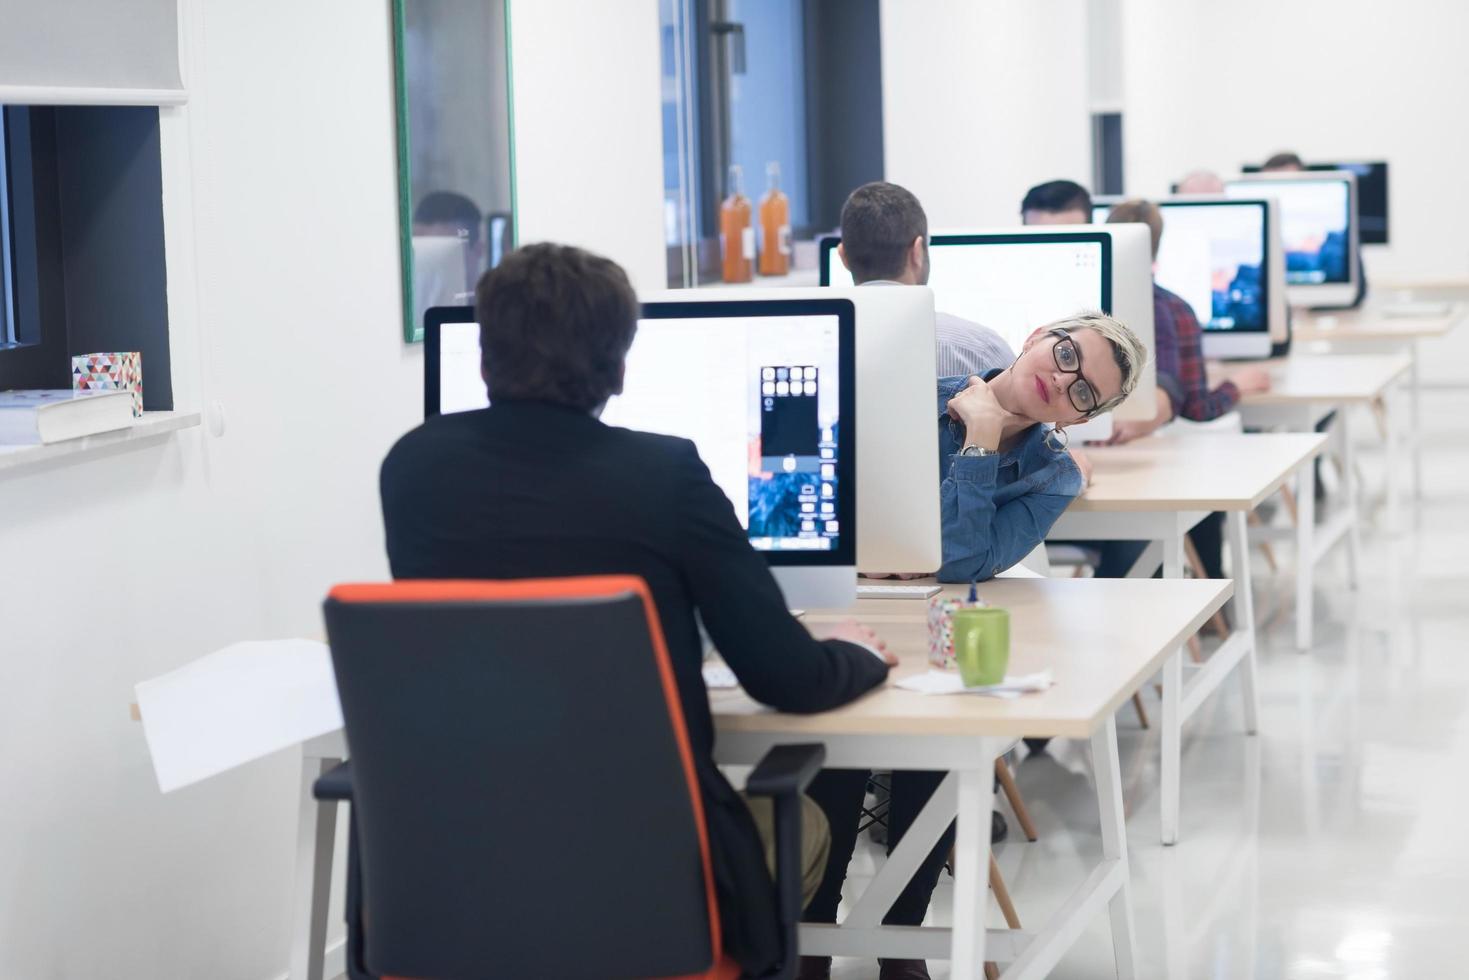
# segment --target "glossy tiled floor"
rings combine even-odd
[[[1158,746],[1156,730],[1142,731],[1130,709],[1118,715],[1141,978],[1427,980],[1469,975],[1469,509],[1469,394],[1436,393],[1427,402],[1434,425],[1423,500],[1399,536],[1388,535],[1375,514],[1364,542],[1365,566],[1360,590],[1347,590],[1344,551],[1326,560],[1318,578],[1315,650],[1304,656],[1293,649],[1292,558],[1285,552],[1279,579],[1256,562],[1257,609],[1277,613],[1262,630],[1262,733],[1244,737],[1236,684],[1226,684],[1185,730],[1181,842],[1166,849],[1158,841]],[[1100,845],[1086,746],[1064,741],[1019,763],[1017,777],[1041,832],[1040,842],[1002,844],[998,856],[1023,921],[1042,923],[1098,859]],[[1069,980],[1113,977],[1110,932],[1102,916],[1052,975]],[[877,976],[872,961],[838,960],[834,975],[845,980]],[[864,842],[852,869],[859,882],[874,869],[877,850]],[[944,876],[929,921],[949,922],[949,879]],[[1362,459],[1369,481],[1382,477],[1383,460],[1369,452]],[[934,962],[933,977],[949,977],[947,963]],[[1161,714],[1150,690],[1151,716]]]

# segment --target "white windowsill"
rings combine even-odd
[[[142,444],[180,430],[200,426],[202,413],[181,411],[147,412],[130,427],[49,444],[31,445],[0,445],[0,476],[36,465],[60,460],[79,461],[107,455],[131,444]]]
[[[819,287],[819,269],[794,269],[787,276],[773,277],[755,276],[750,283],[725,283],[721,281],[713,281],[701,283],[695,288],[720,288],[724,289],[739,288],[800,287]]]

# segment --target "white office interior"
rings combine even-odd
[[[321,636],[321,601],[335,582],[386,580],[377,471],[390,445],[422,420],[423,345],[405,341],[391,0],[138,0],[174,12],[180,89],[157,96],[174,428],[146,439],[0,470],[0,676],[11,699],[0,721],[6,805],[0,808],[0,976],[24,978],[291,978],[301,760],[285,750],[176,792],[161,794],[133,706],[135,685],[237,641]],[[1464,625],[1462,520],[1469,339],[1462,329],[1420,345],[1424,486],[1395,534],[1371,520],[1359,592],[1348,592],[1340,555],[1317,573],[1317,649],[1294,650],[1291,571],[1256,575],[1263,680],[1260,736],[1240,736],[1234,690],[1216,698],[1183,741],[1186,839],[1166,849],[1158,840],[1156,736],[1118,713],[1141,977],[1450,977],[1462,968],[1456,928],[1469,857],[1461,829],[1466,673],[1456,653]],[[1226,174],[1284,148],[1309,157],[1391,161],[1392,243],[1361,250],[1375,300],[1469,301],[1468,129],[1456,122],[1457,101],[1469,88],[1469,6],[1440,0],[1271,3],[1261,0],[880,0],[883,178],[912,189],[938,229],[1016,225],[1025,188],[1056,176],[1091,181],[1094,114],[1121,113],[1125,193],[1156,198],[1194,168]],[[516,241],[573,243],[617,260],[640,291],[668,286],[659,0],[507,0]],[[1084,741],[1018,778],[1046,835],[997,850],[1022,916],[1043,918],[1063,902],[1095,830]],[[24,7],[32,41],[65,65],[70,20],[97,0],[0,1],[0,24]],[[103,82],[9,76],[0,58],[0,105],[107,103]],[[1097,918],[1049,975],[1067,978],[1115,976],[1107,916]],[[325,976],[343,971],[340,889],[330,909]],[[1387,465],[1364,414],[1358,464],[1371,483]],[[874,961],[849,960],[834,976],[876,977]]]

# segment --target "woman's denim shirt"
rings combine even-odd
[[[939,581],[958,582],[989,579],[1020,561],[1042,541],[1059,516],[1084,489],[1081,473],[1068,452],[1052,450],[1044,442],[1050,427],[1038,423],[1023,432],[1011,448],[996,455],[959,456],[963,430],[957,421],[951,428],[946,404],[969,384],[969,377],[951,377],[938,380],[939,461],[941,481],[942,547],[943,564],[938,573]]]

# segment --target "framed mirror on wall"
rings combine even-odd
[[[404,333],[406,342],[422,341],[424,311],[433,306],[470,304],[479,275],[497,264],[516,242],[509,58],[509,0],[391,0],[394,36],[401,256],[404,288]]]

